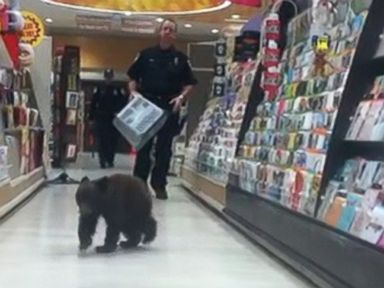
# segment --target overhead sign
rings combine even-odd
[[[76,22],[77,26],[81,29],[99,31],[119,31],[144,34],[153,34],[156,30],[156,26],[153,20],[143,19],[138,18],[132,19],[129,18],[127,19],[117,16],[110,17],[106,16],[76,15]]]
[[[85,15],[77,15],[76,18],[76,22],[77,26],[81,29],[91,30],[102,31],[111,31],[112,29],[112,18],[110,17],[97,16]]]
[[[156,26],[153,21],[149,20],[142,19],[122,19],[121,24],[121,30],[125,32],[137,33],[144,34],[152,34],[156,32]]]
[[[34,47],[38,46],[42,41],[44,37],[45,33],[45,29],[44,25],[42,21],[38,16],[31,12],[27,11],[22,11],[22,14],[25,21],[24,30],[23,28],[21,40],[24,43],[30,44]]]

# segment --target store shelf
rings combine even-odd
[[[375,76],[382,75],[384,75],[384,55],[382,56],[374,57],[369,63],[369,65],[368,65],[371,70],[374,71]]]
[[[44,167],[39,167],[33,171],[28,174],[20,176],[17,178],[11,180],[9,179],[4,181],[0,183],[1,190],[0,195],[0,219],[6,215],[21,203],[28,197],[38,189],[44,182]]]
[[[347,145],[361,148],[362,149],[373,149],[377,151],[378,150],[384,150],[384,142],[380,141],[367,141],[349,140],[345,140],[345,145]]]
[[[15,128],[5,128],[3,131],[6,133],[11,133],[20,132],[24,129],[27,129],[31,131],[44,131],[44,129],[40,127],[19,127]]]
[[[310,222],[313,224],[318,225],[340,235],[340,236],[348,238],[353,241],[356,241],[367,248],[375,250],[380,253],[384,253],[384,249],[379,247],[353,235],[349,233],[331,226],[324,222],[319,220],[316,218],[312,217],[291,209],[285,206],[262,195],[254,193],[251,193],[240,188],[230,184],[228,189],[233,192],[238,193],[244,195],[248,197],[254,201],[260,201],[267,202],[271,205],[279,209],[286,210],[286,212],[296,217],[301,217],[306,218],[305,220]]]
[[[249,194],[234,186],[228,185],[227,204],[225,212],[239,223],[248,228],[273,246],[278,257],[285,258],[300,264],[296,267],[301,272],[306,269],[312,271],[315,275],[328,283],[328,287],[380,287],[384,280],[384,276],[379,267],[384,267],[383,250],[344,232],[333,228],[311,217],[306,216],[265,199],[259,196]]]
[[[384,160],[384,142],[378,141],[362,141],[348,140],[344,140],[343,147],[345,147],[345,154],[347,155],[346,159],[357,157],[364,157],[368,159],[369,160]]]
[[[9,177],[6,178],[0,181],[0,190],[4,187],[8,186],[11,180]]]
[[[20,176],[16,178],[11,180],[10,183],[11,186],[14,187],[24,182],[30,180],[28,179],[33,179],[37,176],[35,175],[40,175],[40,174],[44,175],[44,169],[43,167],[39,167],[35,169],[27,174],[23,175]]]
[[[213,199],[222,205],[225,205],[226,201],[226,185],[197,172],[194,170],[184,165],[181,170],[181,178],[188,183],[189,183],[189,187],[186,187],[190,190],[199,191],[204,194]],[[193,189],[190,188],[193,187]]]

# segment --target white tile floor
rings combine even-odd
[[[256,247],[247,241],[230,227],[195,202],[179,187],[173,183],[170,200],[166,202],[155,201],[155,213],[159,223],[159,236],[152,245],[127,252],[120,251],[106,256],[96,255],[93,250],[84,255],[78,255],[76,230],[77,222],[77,210],[74,200],[75,186],[52,186],[44,189],[29,203],[6,221],[0,225],[0,288],[23,288],[44,287],[67,288],[125,288],[129,287],[138,288],[178,288],[191,287],[224,288],[229,287],[256,288],[296,288],[313,287]],[[104,228],[102,224],[98,229],[95,242],[100,244],[104,236]],[[85,171],[78,171],[70,174],[79,179]],[[91,177],[96,177],[100,172],[90,170],[87,174]]]

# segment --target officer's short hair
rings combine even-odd
[[[159,32],[160,32],[163,26],[166,22],[170,22],[174,24],[175,26],[175,32],[178,32],[178,25],[176,21],[174,19],[170,18],[166,18],[160,23],[159,28]]]

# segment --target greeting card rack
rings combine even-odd
[[[30,72],[28,68],[15,69],[14,67],[9,67],[2,66],[2,61],[0,72],[1,77],[0,90],[0,218],[6,215],[41,186],[44,182],[45,171],[43,165],[43,159],[46,155],[44,142],[45,132],[42,127],[42,123],[32,83]],[[5,50],[0,50],[0,54],[8,52]]]
[[[225,41],[221,40],[217,42],[215,50],[218,64],[215,65],[215,76],[212,89],[213,98],[207,104],[198,126],[189,140],[182,172],[182,176],[186,182],[185,186],[191,190],[200,190],[221,205],[225,205],[225,186],[227,182],[230,164],[235,155],[239,134],[250,93],[257,69],[259,63],[254,59],[256,52],[251,50],[259,45],[252,44],[238,52],[234,53],[234,38],[229,38]],[[245,36],[258,41],[258,33],[249,33]]]
[[[55,52],[54,63],[53,105],[52,104],[53,114],[53,138],[51,142],[53,145],[53,167],[64,167],[66,162],[71,162],[76,161],[77,152],[79,151],[79,141],[82,128],[80,119],[82,116],[81,109],[80,80],[80,51],[78,47],[67,46],[58,48]]]
[[[55,179],[50,179],[47,183],[54,184],[78,184],[77,180],[71,178],[66,172],[66,167],[67,163],[76,161],[77,155],[81,148],[84,128],[84,100],[80,91],[80,48],[72,46],[56,47],[54,58],[53,67],[54,74],[52,107],[53,123],[50,144],[51,157],[53,161],[52,166],[56,168],[62,168],[63,172],[58,175]]]
[[[231,175],[227,191],[226,214],[249,233],[258,242],[322,287],[382,287],[384,278],[380,267],[384,267],[384,234],[383,155],[384,149],[383,108],[383,41],[384,21],[382,15],[384,4],[381,0],[365,1],[351,0],[350,4],[356,16],[349,27],[353,30],[363,25],[360,37],[353,39],[348,36],[337,43],[347,40],[347,48],[354,50],[347,59],[347,53],[330,55],[329,60],[337,74],[344,73],[336,94],[321,89],[315,95],[309,94],[313,100],[318,93],[322,101],[305,100],[301,85],[289,85],[276,100],[265,100],[257,109],[256,117],[242,144],[237,159],[240,163]],[[286,128],[272,129],[276,123],[272,118],[280,112],[274,110],[274,105],[294,99],[292,109],[287,111],[286,106],[278,105],[286,118],[293,114],[301,116],[309,107],[314,113],[325,111],[334,115],[326,131],[317,129],[307,142],[305,136],[293,139],[281,137]],[[295,72],[303,61],[292,61],[289,56],[284,58],[282,65],[295,68],[282,71],[289,77],[296,77]],[[287,42],[296,45],[300,42],[297,36],[302,35],[302,39],[309,41],[311,25],[301,25],[302,29],[294,35],[298,43],[291,37]],[[289,130],[289,135],[300,134],[308,123],[303,119],[297,122],[300,132]],[[257,154],[259,145],[278,150],[272,154],[268,152]],[[325,153],[320,161],[309,161],[314,153]],[[240,171],[257,175],[255,179],[266,179],[266,181],[249,181],[249,176]],[[266,136],[260,142],[252,132]],[[331,49],[339,49],[332,44],[336,37],[332,36]],[[340,67],[336,59],[343,56]],[[291,172],[300,177],[289,178]],[[293,152],[285,157],[282,151]],[[323,121],[316,117],[316,125]],[[369,8],[365,14],[361,7]],[[296,17],[293,23],[303,16]],[[314,15],[310,12],[308,20]],[[308,147],[302,143],[311,143]],[[261,157],[255,159],[255,153]],[[250,148],[243,145],[257,146]],[[316,77],[319,81],[324,77]],[[285,80],[284,85],[291,82]]]

